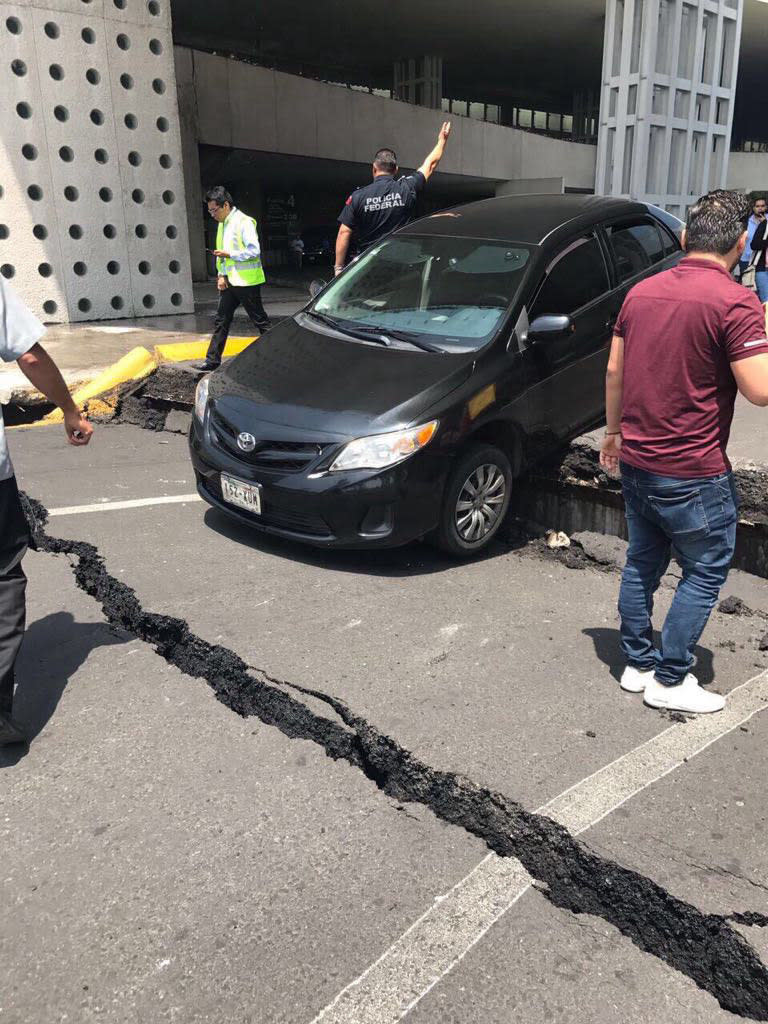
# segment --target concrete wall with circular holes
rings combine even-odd
[[[0,248],[0,272],[12,283],[34,311],[46,322],[80,321],[192,311],[193,306],[169,0],[27,0],[23,3],[0,3]]]

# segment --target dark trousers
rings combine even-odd
[[[214,321],[214,331],[207,353],[207,361],[220,363],[235,311],[241,303],[255,327],[260,330],[270,327],[270,322],[262,304],[260,293],[261,285],[243,286],[236,286],[229,284],[227,288],[219,293],[219,302]]]
[[[15,478],[0,481],[0,712],[11,713],[14,685],[14,666],[23,637],[25,625],[25,601],[26,577],[21,566],[21,561],[28,547],[29,539],[27,523],[21,507]]]

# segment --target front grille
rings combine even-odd
[[[318,514],[311,512],[303,512],[271,499],[264,498],[262,505],[262,515],[256,515],[238,508],[238,513],[258,524],[312,536],[326,538],[331,537],[332,533],[326,521]],[[222,496],[219,475],[201,479],[205,488],[216,500],[226,505]]]
[[[243,452],[237,444],[237,438],[240,431],[216,410],[212,410],[210,416],[210,436],[215,445],[239,461],[254,468],[284,472],[299,472],[317,459],[323,453],[323,445],[311,442],[289,442],[257,439],[255,449],[250,452]]]

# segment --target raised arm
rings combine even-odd
[[[447,141],[451,132],[451,122],[444,122],[439,132],[436,145],[426,158],[419,170],[424,176],[428,180],[436,169],[443,155]]]

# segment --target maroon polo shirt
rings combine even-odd
[[[726,453],[737,390],[730,363],[768,352],[764,309],[755,294],[738,284],[724,268],[710,260],[689,256],[673,268],[643,280],[628,292],[614,331],[624,340],[624,352],[621,459],[630,465],[659,475],[682,478],[714,476],[731,469]]]

